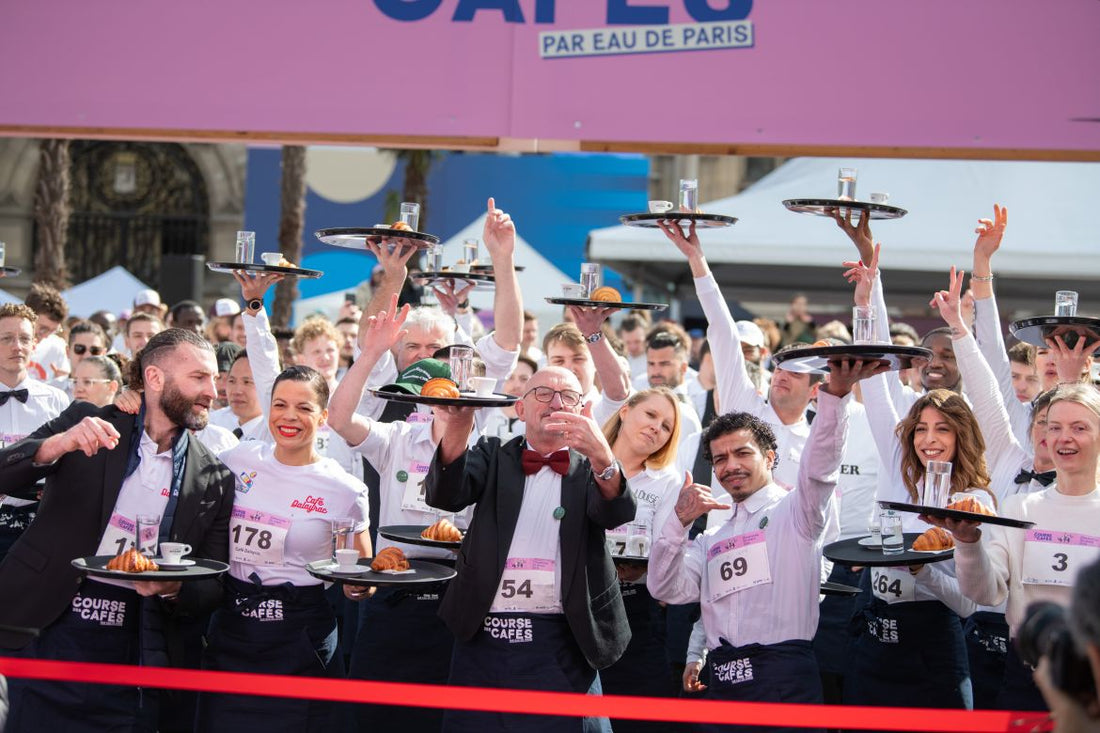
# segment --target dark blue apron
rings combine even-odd
[[[822,704],[822,697],[818,667],[810,641],[792,640],[768,645],[752,644],[736,648],[724,641],[720,646],[708,652],[706,670],[709,678],[705,698],[716,700]],[[825,729],[736,726],[713,724],[700,724],[696,729],[703,732],[718,731],[798,731],[809,733]]]
[[[353,651],[349,677],[357,679],[446,685],[449,678],[454,637],[437,613],[445,584],[433,584],[413,591],[379,587],[373,597],[359,602],[359,629]],[[365,704],[356,706],[355,713],[359,731],[438,731],[442,723],[443,710],[439,709]]]
[[[1004,614],[986,611],[978,611],[965,620],[964,634],[974,698],[974,709],[1007,709],[998,707],[997,702],[1004,678],[1009,632]]]
[[[321,585],[298,587],[288,585],[264,586],[245,583],[227,576],[223,605],[213,616],[203,667],[210,670],[321,677],[343,677],[343,662],[336,654],[336,622]],[[204,693],[199,696],[196,730],[235,733],[250,730],[327,733],[337,716],[337,705],[328,701]]]
[[[826,595],[819,604],[819,622],[813,641],[813,648],[821,671],[824,699],[827,704],[837,704],[841,703],[845,672],[848,667],[851,651],[852,636],[850,631],[852,620],[865,599],[859,596]],[[835,564],[829,577],[830,581],[860,588],[863,572],[855,572],[849,567]]]
[[[1034,681],[1032,667],[1024,663],[1019,656],[1014,642],[1010,642],[1007,649],[1004,677],[996,703],[996,708],[1004,710],[1044,711],[1049,709]]]
[[[664,608],[650,596],[644,583],[619,583],[631,631],[631,639],[622,657],[612,665],[599,672],[604,694],[664,697],[676,697],[679,680],[674,685],[666,647],[666,622]],[[650,731],[668,731],[668,723],[613,719],[612,723],[615,733],[628,733]]]
[[[0,562],[4,559],[12,546],[19,538],[35,517],[38,504],[37,502],[26,506],[18,507],[7,505],[0,506]]]
[[[958,616],[945,605],[935,600],[888,604],[873,596],[853,621],[854,639],[848,674],[845,679],[844,704],[888,706],[918,706],[933,708],[972,708],[972,697],[962,625]],[[868,574],[863,585],[870,583]]]
[[[588,663],[575,640],[564,615],[507,613],[487,615],[480,631],[469,641],[455,641],[449,684],[455,685],[585,693],[591,690],[597,678],[596,671]],[[490,733],[494,731],[513,731],[525,733],[586,733],[607,729],[599,720],[559,716],[546,716],[449,710],[444,714],[442,730],[446,733]]]
[[[76,732],[125,731],[156,731],[157,696],[155,691],[129,687],[9,678],[11,707],[6,730],[12,732],[33,731]],[[118,664],[139,664],[141,657],[141,615],[142,599],[131,589],[85,580],[71,602],[70,609],[42,632],[41,636],[19,652],[19,656],[39,659]]]

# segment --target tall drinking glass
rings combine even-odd
[[[467,264],[475,264],[478,259],[479,253],[479,240],[475,238],[463,239],[463,258]]]
[[[1062,290],[1056,291],[1055,316],[1076,316],[1078,303],[1078,293],[1074,291]]]
[[[335,518],[331,520],[332,546],[332,561],[337,562],[336,550],[350,549],[354,548],[354,542],[353,538],[354,530],[354,521],[349,517]]]
[[[926,473],[921,500],[923,505],[941,508],[946,507],[950,493],[952,472],[953,467],[951,462],[943,461],[929,461],[926,467]]]
[[[161,519],[159,515],[145,514],[138,514],[135,519],[135,546],[140,553],[151,557],[155,555],[158,547],[159,527]]]
[[[400,205],[400,221],[408,225],[414,231],[418,231],[419,218],[420,214],[420,204],[413,202],[402,202]]]
[[[838,173],[837,186],[837,198],[843,200],[855,200],[856,196],[856,191],[857,169],[853,168],[840,168]]]
[[[904,537],[901,514],[892,510],[882,510],[880,517],[880,528],[883,553],[887,555],[904,553]]]
[[[596,263],[582,263],[581,268],[580,283],[584,290],[583,298],[590,298],[593,292],[599,288],[602,284],[602,269],[600,264]]]
[[[451,372],[451,378],[461,391],[470,391],[469,379],[472,375],[473,357],[473,348],[468,346],[454,345],[450,347],[449,361]]]
[[[243,264],[252,264],[254,260],[255,238],[255,232],[249,231],[238,231],[236,240],[235,257],[237,262]]]
[[[680,211],[685,212],[695,212],[698,202],[698,179],[681,179],[679,182],[679,197]]]
[[[852,320],[853,326],[852,335],[854,344],[873,344],[875,341],[875,314],[873,306],[855,306],[853,309],[853,316]]]

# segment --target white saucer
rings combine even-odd
[[[335,563],[325,569],[325,571],[334,575],[357,575],[367,572],[370,568],[366,566],[357,565],[352,568],[344,569]]]
[[[155,558],[154,560],[160,569],[167,570],[175,570],[184,569],[195,565],[195,560],[183,559],[177,564],[165,562],[162,558]]]
[[[876,540],[873,536],[869,536],[861,539],[857,542],[860,546],[869,547],[881,547],[881,539]]]

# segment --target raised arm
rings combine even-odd
[[[243,314],[243,323],[246,335],[246,350],[249,356],[249,362],[259,401],[265,417],[269,414],[272,390],[275,380],[281,371],[279,345],[271,332],[269,320],[262,303],[265,294],[272,285],[283,279],[283,275],[234,271],[234,275],[241,287],[242,296],[246,302],[260,301],[260,308],[247,307]]]
[[[360,321],[361,332],[368,327],[366,319],[387,308],[393,296],[399,296],[408,275],[407,263],[418,251],[417,246],[407,239],[400,239],[392,252],[386,242],[378,244],[368,241],[367,247],[383,267],[383,275],[379,284],[374,290]]]
[[[596,308],[568,306],[567,309],[581,333],[589,340],[587,346],[600,382],[604,399],[616,403],[620,403],[626,400],[631,390],[631,382],[629,370],[619,358],[603,334],[602,328],[604,323],[614,310],[610,308]]]
[[[487,204],[488,210],[483,231],[483,240],[491,256],[495,283],[494,300],[494,340],[505,351],[519,351],[523,324],[523,305],[515,270],[515,252],[516,230],[510,215],[495,207],[495,199],[490,197]]]
[[[364,345],[360,358],[354,361],[332,395],[329,405],[328,425],[340,435],[351,446],[360,445],[369,435],[374,420],[357,412],[368,378],[378,361],[405,333],[403,325],[409,311],[408,304],[398,309],[397,296],[392,295],[389,311],[382,311],[366,319],[368,326],[367,336],[361,340]]]

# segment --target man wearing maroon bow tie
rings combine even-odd
[[[617,661],[631,638],[616,573],[606,546],[605,531],[633,520],[637,505],[612,451],[584,403],[577,378],[563,367],[546,367],[532,376],[515,412],[526,424],[526,435],[504,443],[497,437],[485,437],[467,451],[473,416],[469,409],[451,409],[435,418],[447,424],[426,480],[426,503],[449,512],[477,504],[457,560],[458,575],[442,600],[440,614],[456,637],[450,684],[578,692],[588,692],[596,680],[596,671]],[[444,731],[478,731],[520,729],[578,731],[596,728],[598,720],[557,717],[532,721],[530,716],[448,711],[444,719]]]

